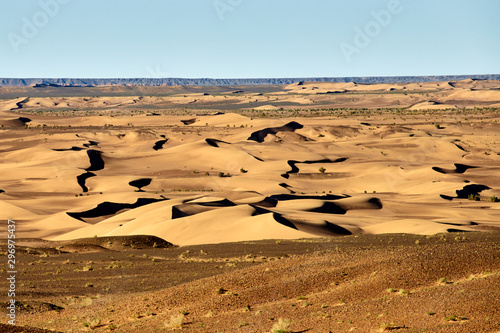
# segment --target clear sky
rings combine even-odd
[[[226,78],[314,77],[428,75],[475,74],[500,74],[500,0],[2,0],[0,16],[0,77],[130,78],[139,77]]]

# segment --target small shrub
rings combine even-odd
[[[327,170],[323,167],[320,167],[319,170],[319,172],[323,173]]]
[[[184,321],[184,315],[182,314],[180,314],[176,316],[174,315],[172,315],[169,321],[165,321],[164,324],[166,327],[171,328],[181,328]]]
[[[381,325],[381,330],[384,331],[389,331],[398,330],[402,328],[404,328],[404,325],[403,327],[396,325],[393,323],[385,323]]]
[[[469,194],[468,196],[468,200],[475,201],[480,201],[480,197],[479,194]]]
[[[500,200],[499,198],[495,196],[491,196],[489,199],[490,202],[499,202]]]
[[[242,173],[246,173],[249,171],[244,169],[245,168],[241,168],[240,171]]]
[[[221,287],[222,288],[220,288],[215,292],[218,294],[225,294],[228,290],[225,289]]]
[[[445,320],[448,321],[460,321],[467,320],[468,318],[455,315],[449,317],[445,317]]]
[[[271,330],[271,333],[289,333],[293,332],[290,330],[291,321],[288,319],[279,318],[278,321],[273,326]]]
[[[101,321],[98,319],[89,319],[89,320],[83,323],[83,326],[87,327],[93,330],[101,325]]]

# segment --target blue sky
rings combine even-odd
[[[500,74],[500,0],[220,0],[3,0],[0,16],[0,77],[84,77],[91,78],[138,77],[229,78],[312,77],[475,74]]]

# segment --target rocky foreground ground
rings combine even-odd
[[[164,332],[178,329],[187,332],[271,332],[281,324],[283,332],[380,332],[387,331],[416,332],[498,332],[500,328],[500,232],[475,232],[438,234],[433,236],[401,235],[366,235],[310,239],[265,241],[177,247],[150,237],[90,239],[61,243],[44,242],[32,239],[24,240],[19,250],[18,287],[18,325],[55,330],[61,332],[98,331],[135,332]],[[17,332],[11,328],[3,326],[4,332]]]

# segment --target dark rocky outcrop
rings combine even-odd
[[[85,78],[0,78],[0,86],[36,86],[42,89],[46,87],[89,87],[105,85],[156,86],[223,86],[260,85],[281,85],[305,82],[352,82],[368,84],[385,83],[433,82],[442,81],[456,81],[470,79],[495,80],[500,80],[500,75],[496,74],[488,74],[484,75],[455,75],[433,76],[401,76],[371,77],[321,77],[299,78],[260,78],[226,79],[202,78],[197,79],[175,78],[111,78],[107,79]]]

